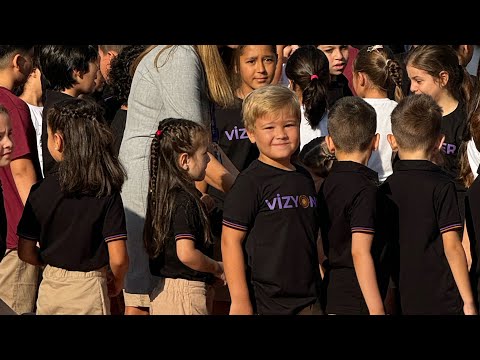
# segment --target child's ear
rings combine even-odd
[[[392,134],[387,134],[387,139],[393,151],[398,151],[398,145],[394,135]]]
[[[64,141],[62,136],[60,133],[56,132],[53,136],[54,136],[54,140],[55,148],[58,152],[63,153],[64,149]]]
[[[255,137],[254,132],[248,129],[246,129],[247,134],[249,139],[251,143],[255,143],[256,141]]]
[[[83,77],[83,73],[81,71],[74,69],[73,72],[73,77],[78,83]]]
[[[380,140],[380,134],[378,133],[376,133],[372,140],[372,150],[375,151],[378,149]]]
[[[189,157],[187,153],[181,153],[178,158],[178,163],[180,167],[181,168],[186,171],[188,171],[189,167]]]
[[[336,149],[335,146],[335,145],[331,137],[332,136],[327,135],[325,138],[325,142],[330,153],[335,154]]]
[[[440,83],[441,87],[445,87],[447,84],[449,80],[449,73],[446,71],[441,71],[439,74]]]
[[[21,55],[19,54],[17,54],[13,57],[12,62],[14,68],[18,68],[20,67]]]
[[[445,135],[442,134],[438,139],[436,144],[435,147],[436,149],[441,150],[442,147],[445,140]]]
[[[361,87],[365,87],[367,82],[367,78],[364,72],[357,72],[358,79],[358,83]]]

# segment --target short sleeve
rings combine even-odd
[[[229,192],[227,193],[224,205],[223,225],[241,231],[248,231],[252,226],[259,209],[259,205],[256,189],[258,188],[249,177],[240,175],[236,180]]]
[[[353,200],[350,210],[350,225],[352,233],[357,232],[369,233],[374,234],[375,232],[375,225],[377,201],[377,186],[369,186],[362,189]]]
[[[112,194],[107,204],[102,233],[105,242],[108,242],[118,240],[126,240],[127,236],[125,214],[122,200],[119,192],[115,192],[117,193]]]
[[[22,216],[17,227],[17,235],[22,238],[34,241],[38,241],[40,237],[41,228],[38,220],[35,214],[30,200],[30,195],[27,200],[23,211]]]
[[[189,198],[185,195],[181,195],[181,196],[177,198],[177,202],[173,216],[172,221],[172,225],[174,236],[176,241],[180,239],[189,239],[193,241],[197,240],[195,236],[197,232],[198,224],[196,226],[199,213],[195,203]]]
[[[435,211],[440,232],[443,233],[454,230],[462,230],[462,223],[459,211],[455,186],[453,182],[450,182],[438,190],[435,191]]]

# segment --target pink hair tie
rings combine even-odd
[[[315,75],[311,75],[310,80],[317,79],[318,79],[318,76],[314,74]]]
[[[164,132],[161,130],[157,130],[155,135],[158,137]]]

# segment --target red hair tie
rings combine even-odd
[[[164,132],[161,130],[157,130],[155,135],[158,137]]]
[[[314,75],[311,75],[310,80],[317,79],[318,79],[318,76],[316,74],[312,74]]]

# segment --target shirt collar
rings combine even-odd
[[[380,182],[378,178],[378,173],[364,165],[356,162],[350,161],[335,161],[332,167],[331,172],[358,172],[364,175],[368,178],[376,183]]]
[[[437,165],[430,161],[426,160],[399,160],[395,163],[394,167],[394,171],[415,170],[420,170],[438,172],[443,172],[441,168]]]

